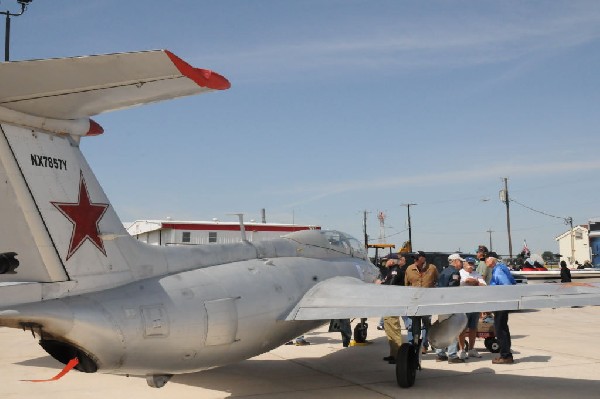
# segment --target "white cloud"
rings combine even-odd
[[[336,183],[328,182],[302,187],[295,186],[293,190],[288,191],[288,195],[292,193],[296,196],[303,194],[308,196],[300,200],[284,205],[283,207],[293,207],[304,204],[314,202],[329,196],[348,192],[365,191],[370,192],[377,190],[401,188],[405,190],[411,187],[416,187],[471,183],[478,181],[496,178],[516,176],[523,177],[538,177],[545,176],[549,177],[560,174],[584,171],[591,171],[600,169],[600,159],[590,161],[552,162],[528,164],[523,163],[515,164],[496,164],[483,167],[479,164],[477,169],[460,169],[438,173],[416,174],[400,177],[392,176],[382,177],[378,179],[345,181]]]
[[[504,62],[535,54],[540,54],[583,44],[597,39],[600,35],[600,8],[598,3],[589,3],[582,7],[572,7],[569,3],[550,11],[533,8],[528,10],[520,3],[500,7],[499,13],[488,10],[486,14],[466,13],[462,16],[432,17],[418,17],[409,14],[399,16],[396,21],[374,24],[369,31],[357,33],[347,26],[330,30],[337,33],[324,37],[299,41],[273,42],[247,49],[232,49],[213,57],[204,57],[203,61],[228,65],[239,65],[242,74],[259,72],[312,70],[324,68],[333,68],[337,71],[356,67],[380,70],[391,67],[404,69],[436,67],[459,67]]]

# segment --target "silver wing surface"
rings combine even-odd
[[[285,318],[285,320],[314,320],[361,317],[376,317],[389,315],[408,316],[461,313],[484,311],[532,309],[600,305],[600,283],[589,283],[579,282],[559,284],[438,288],[419,288],[370,284],[351,277],[335,277],[319,283],[306,293],[302,299]]]
[[[212,71],[193,67],[167,50],[155,50],[138,52],[67,58],[10,62],[0,64],[0,106],[11,110],[41,117],[59,119],[74,119],[93,116],[101,113],[173,98],[192,95],[214,90],[223,90],[229,88],[230,84],[227,79]]]

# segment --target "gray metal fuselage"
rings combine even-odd
[[[251,244],[247,243],[215,247],[219,252],[228,247],[231,251],[250,245],[256,249],[256,258],[193,268],[195,269],[144,279],[120,287],[22,306],[13,322],[34,325],[42,339],[66,343],[86,354],[96,365],[99,372],[137,375],[186,373],[214,367],[242,360],[270,350],[319,325],[323,321],[282,321],[289,312],[312,286],[331,277],[348,276],[365,281],[374,281],[378,271],[364,256],[347,247],[324,245],[319,241],[325,232],[316,231],[290,234],[293,239],[285,238]],[[186,256],[187,248],[176,248],[179,256]]]

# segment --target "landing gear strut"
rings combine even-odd
[[[430,321],[427,319],[421,319],[421,317],[412,317],[412,328],[413,342],[405,343],[400,346],[396,355],[396,377],[398,385],[403,388],[409,388],[414,385],[416,377],[416,371],[421,369],[421,359],[423,340],[421,337],[421,323],[425,331],[423,336],[426,336]]]
[[[367,337],[368,325],[365,318],[361,318],[360,322],[355,326],[353,335],[354,337],[354,341],[357,343],[362,343],[366,342]]]

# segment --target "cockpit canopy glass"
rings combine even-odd
[[[283,236],[302,244],[333,250],[350,256],[366,259],[366,253],[362,244],[356,239],[351,236],[336,230],[304,230],[292,233]]]

